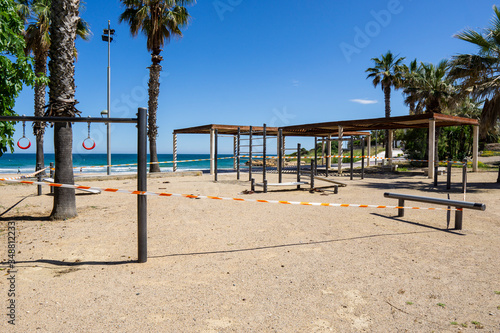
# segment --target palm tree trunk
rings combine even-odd
[[[385,116],[386,118],[390,118],[391,114],[390,100],[391,88],[389,85],[385,85],[383,91],[384,91],[385,109]],[[388,150],[389,144],[389,131],[387,128],[385,131],[384,146],[385,144],[385,158],[390,158],[393,157],[388,155],[389,149]]]
[[[160,84],[159,80],[162,67],[160,64],[162,57],[154,52],[152,55],[152,64],[150,68],[150,76],[148,86],[149,99],[148,104],[148,133],[150,148],[150,172],[161,172],[158,162],[156,139],[158,135],[158,127],[156,124],[158,103],[159,89]]]
[[[40,164],[43,169],[44,166],[44,150],[43,146],[44,142],[45,122],[33,122],[33,131],[36,138],[36,165]],[[41,118],[44,114],[46,87],[45,83],[35,82],[34,107],[34,115]],[[37,77],[45,76],[47,72],[47,53],[35,56],[35,73]]]
[[[46,115],[73,117],[80,112],[76,110],[74,71],[74,55],[76,32],[76,23],[78,16],[79,0],[51,0],[51,24],[50,28],[51,44],[49,54],[50,58],[49,67],[50,74],[49,93],[49,107]],[[54,132],[55,166],[55,183],[74,184],[72,153],[72,128],[70,123],[62,123],[56,122]],[[77,216],[75,193],[74,189],[55,187],[54,192],[54,201],[51,219],[65,219]]]

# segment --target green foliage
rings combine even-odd
[[[454,126],[452,127],[445,127],[441,129],[439,144],[439,156],[440,160],[444,160],[448,158],[454,160],[461,161],[468,156],[472,156],[473,140],[473,133],[472,126]]]
[[[405,148],[405,152],[408,156],[409,159],[423,160],[427,159],[427,149],[428,145],[427,141],[428,134],[426,129],[408,129],[403,137],[403,144]]]
[[[22,36],[23,28],[23,23],[16,10],[15,2],[11,0],[0,0],[0,115],[7,116],[16,115],[13,110],[15,103],[15,99],[19,94],[22,89],[24,84],[32,85],[35,79],[30,58],[25,56],[24,52],[25,42]],[[8,123],[2,122],[0,125],[0,157],[9,147],[12,153],[14,146],[13,136],[14,132],[13,123]]]

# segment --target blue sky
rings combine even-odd
[[[281,0],[266,1],[236,0],[201,0],[189,9],[192,19],[182,39],[174,39],[164,48],[158,114],[158,153],[172,153],[172,129],[212,124],[281,126],[317,122],[384,117],[383,92],[367,80],[365,70],[373,65],[371,59],[390,50],[407,59],[434,63],[460,53],[474,53],[477,49],[451,36],[467,27],[476,29],[488,26],[493,13],[492,7],[495,2],[462,0],[448,1],[382,0],[337,1]],[[134,117],[138,106],[147,107],[147,86],[150,58],[143,35],[131,37],[128,26],[117,22],[123,8],[118,0],[104,1],[88,0],[80,16],[88,22],[94,35],[89,42],[77,41],[79,56],[76,65],[76,98],[83,117],[97,117],[106,107],[107,44],[101,40],[102,29],[107,28],[108,18],[116,31],[115,40],[111,45],[111,117]],[[136,149],[136,131],[133,125],[112,125],[112,153],[133,153]],[[209,140],[207,135],[179,135],[179,153],[209,153]],[[25,87],[14,108],[18,114],[33,115],[33,91]],[[98,147],[93,152],[106,152],[105,126],[96,124],[90,129]],[[74,153],[84,153],[81,143],[87,136],[87,125],[75,124],[74,129]],[[392,116],[407,115],[409,111],[402,102],[401,93],[397,91],[392,93]],[[45,141],[45,152],[53,152],[53,133],[48,129]],[[221,152],[231,153],[231,140],[227,138],[221,140]],[[20,123],[17,127],[16,140],[23,134]],[[308,139],[300,139],[305,146],[311,145]],[[286,144],[294,144],[298,139],[289,139]],[[34,142],[30,127],[28,137]]]

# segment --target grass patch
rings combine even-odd
[[[443,308],[444,308],[447,306],[443,303],[437,303],[437,305]]]
[[[483,157],[500,156],[500,152],[494,151],[483,151],[481,155],[479,156]]]
[[[475,327],[475,329],[483,329],[484,327],[480,322],[476,321],[471,321],[471,322]]]
[[[407,301],[406,304],[409,305],[413,305],[414,303],[410,301]]]
[[[452,325],[458,325],[458,322],[452,321],[454,322],[449,323]]]
[[[495,294],[500,295],[500,291],[494,291]]]

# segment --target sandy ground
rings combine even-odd
[[[473,332],[500,332],[500,186],[495,172],[469,173],[467,200],[487,204],[486,212],[465,210],[462,231],[447,229],[447,211],[411,210],[399,219],[395,209],[337,208],[148,196],[148,263],[137,264],[137,244],[136,195],[115,193],[92,195],[77,193],[78,217],[64,221],[48,221],[53,199],[50,195],[34,196],[36,186],[0,184],[0,266],[1,332],[365,332]],[[364,179],[334,178],[348,183],[339,192],[277,191],[247,195],[239,193],[250,188],[247,181],[237,181],[234,174],[219,175],[219,183],[214,183],[209,175],[171,178],[153,178],[148,181],[149,191],[261,199],[358,204],[396,205],[398,201],[382,197],[386,191],[446,198],[445,177],[441,176],[439,189],[433,188],[431,181],[418,172],[383,176],[370,174]],[[8,225],[13,226],[16,236],[14,297],[9,296],[8,231]],[[84,185],[135,190],[136,180],[80,181]],[[459,169],[453,169],[451,199],[462,200]],[[15,326],[8,323],[7,308],[11,299],[15,300]],[[433,207],[425,204],[408,203],[409,206]],[[455,224],[452,213],[450,228]]]

